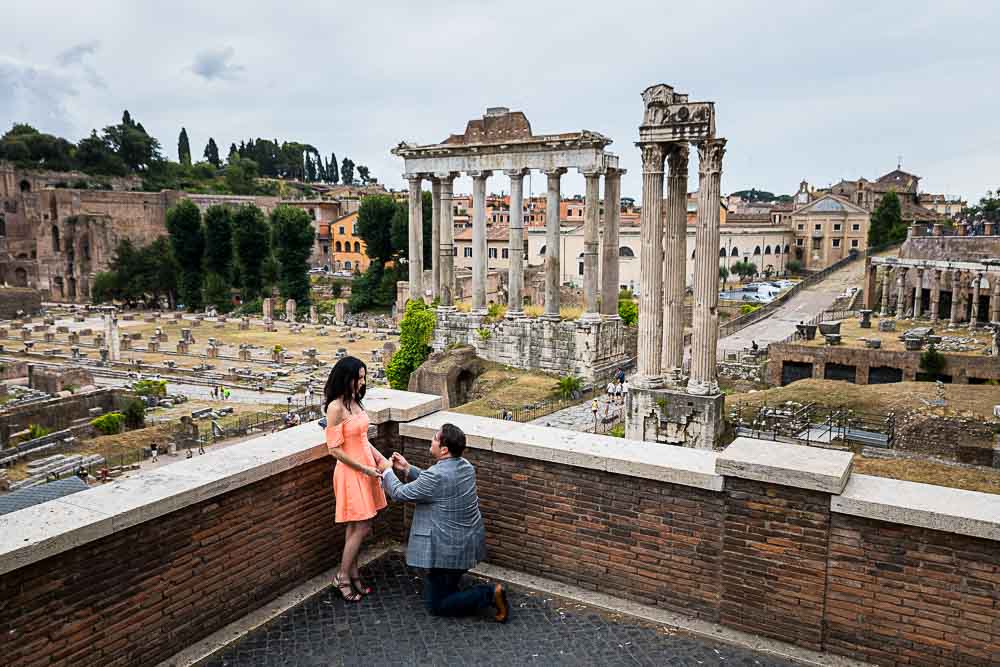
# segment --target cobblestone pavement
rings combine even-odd
[[[332,587],[294,607],[241,640],[199,663],[200,667],[259,666],[313,666],[398,664],[407,665],[652,665],[779,666],[792,667],[792,663],[741,648],[700,639],[629,617],[608,614],[587,606],[520,589],[513,590],[509,597],[512,609],[510,622],[498,625],[489,615],[460,619],[439,618],[428,615],[422,605],[420,576],[406,567],[400,554],[390,554],[364,568],[364,574],[377,592],[356,605],[343,602]]]
[[[586,432],[594,432],[595,422],[590,399],[581,403],[535,419],[527,423],[536,425],[553,427]],[[599,407],[598,412],[597,433],[606,433],[611,426],[622,422],[624,408],[623,404],[610,402],[606,394],[598,396]],[[614,418],[615,422],[603,423],[606,417]]]

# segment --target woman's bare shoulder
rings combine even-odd
[[[345,419],[346,411],[341,400],[334,400],[329,403],[326,414],[329,425],[333,426],[338,424]]]

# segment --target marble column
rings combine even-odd
[[[664,276],[663,293],[664,323],[662,357],[661,362],[665,379],[672,385],[678,385],[683,381],[684,331],[684,302],[686,293],[687,231],[687,195],[689,148],[687,144],[678,144],[672,147],[667,159],[668,165],[666,227],[664,237]]]
[[[422,193],[421,188],[422,176],[418,174],[409,174],[405,176],[408,181],[408,201],[409,205],[408,236],[408,258],[409,298],[423,300],[424,296],[423,281],[423,229],[422,206]]]
[[[663,230],[662,207],[665,150],[662,144],[640,144],[643,166],[643,185],[640,224],[640,295],[638,333],[637,372],[632,384],[641,388],[654,388],[661,385],[662,326],[662,298]]]
[[[930,296],[930,320],[935,323],[939,318],[941,272],[939,269],[931,269],[931,278],[932,282]]]
[[[892,286],[892,272],[891,267],[883,266],[882,271],[883,275],[882,280],[881,306],[880,317],[886,317],[890,316],[889,303],[889,298]]]
[[[477,312],[486,312],[487,272],[487,254],[488,250],[486,222],[486,190],[487,180],[492,173],[488,171],[473,171],[468,174],[473,177],[473,204],[472,247],[473,262],[472,273],[472,294],[473,298],[472,311]]]
[[[441,190],[440,181],[433,175],[431,175],[432,209],[432,219],[431,228],[432,232],[431,251],[432,272],[431,291],[431,300],[440,299],[440,259],[438,250],[440,246],[441,197]]]
[[[906,280],[908,271],[907,267],[898,267],[896,315],[897,319],[903,319],[907,318],[909,314],[906,309]]]
[[[922,291],[923,279],[925,271],[923,268],[916,268],[916,284],[913,289],[913,304],[912,311],[914,320],[922,317]]]
[[[509,241],[508,302],[507,317],[513,319],[523,316],[524,255],[523,250],[524,237],[523,218],[524,203],[523,198],[523,179],[528,170],[522,169],[504,171],[510,179],[510,218]]]
[[[567,171],[564,167],[544,171],[547,177],[546,226],[546,251],[544,261],[545,287],[545,304],[544,317],[553,320],[559,320],[561,279],[560,252],[561,237],[560,230],[560,184],[561,176]]]
[[[959,321],[959,308],[961,300],[961,284],[960,273],[957,269],[950,272],[951,298],[951,307],[948,327],[954,327]]]
[[[989,316],[991,322],[1000,322],[1000,279],[996,273],[990,275],[990,289]]]
[[[969,320],[971,328],[975,328],[978,326],[979,316],[979,306],[982,277],[982,273],[976,273],[972,274],[974,282],[973,283],[972,298],[970,306],[970,311]]]
[[[598,301],[599,284],[598,274],[599,226],[601,201],[600,196],[600,178],[603,170],[581,170],[585,178],[585,204],[583,233],[584,237],[583,259],[584,269],[583,283],[584,301],[584,312],[581,319],[588,321],[600,320]]]
[[[720,197],[722,163],[726,143],[726,139],[709,139],[699,144],[699,186],[697,218],[693,318],[693,328],[691,372],[688,384],[688,392],[697,395],[714,395],[719,393],[716,362],[718,334],[718,300]]]
[[[454,250],[453,193],[453,181],[458,174],[454,172],[444,172],[435,174],[439,183],[440,193],[440,216],[439,247],[435,249],[439,256],[440,271],[439,304],[442,309],[453,310],[454,280]]]
[[[612,168],[607,171],[605,178],[605,206],[604,229],[602,240],[601,269],[601,302],[600,311],[603,316],[610,318],[618,318],[619,268],[620,206],[620,182],[625,170]]]

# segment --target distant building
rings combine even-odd
[[[827,193],[795,209],[791,215],[792,229],[795,243],[793,255],[808,270],[820,270],[842,259],[852,252],[863,253],[867,248],[867,240],[870,217],[869,211],[839,196]]]
[[[314,266],[325,266],[332,271],[349,271],[360,274],[368,269],[371,260],[367,255],[365,242],[357,233],[358,212],[354,211],[328,223],[321,223],[317,238],[318,252],[314,252],[314,256],[318,261],[314,262]]]

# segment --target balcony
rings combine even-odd
[[[408,664],[792,664],[797,661],[834,665],[839,656],[885,664],[988,665],[1000,651],[1000,629],[991,619],[1000,602],[1000,496],[851,474],[851,454],[741,438],[721,452],[687,449],[438,411],[438,397],[373,389],[366,403],[374,428],[371,441],[384,452],[401,451],[416,465],[427,465],[428,441],[445,421],[457,424],[468,434],[466,457],[475,465],[491,558],[472,574],[511,583],[513,616],[506,626],[484,619],[443,619],[427,616],[420,603],[420,581],[394,550],[407,535],[407,514],[393,505],[377,517],[367,572],[377,592],[354,606],[338,600],[328,584],[343,544],[343,531],[333,523],[332,464],[316,424],[306,424],[0,517],[0,619],[4,665],[278,665],[376,664],[385,659]],[[922,622],[933,605],[933,627]]]

